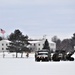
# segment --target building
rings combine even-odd
[[[8,51],[8,47],[11,41],[7,40],[1,40],[0,43],[0,52]]]
[[[31,44],[29,48],[33,51],[42,50],[43,47],[46,39],[44,37],[42,40],[34,41],[29,41]],[[56,43],[49,41],[47,42],[49,42],[50,50],[55,51],[56,49]]]

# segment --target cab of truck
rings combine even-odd
[[[49,50],[45,49],[41,49],[43,50],[36,51],[35,54],[35,61],[49,61],[50,59],[50,55]]]

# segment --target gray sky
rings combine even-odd
[[[6,31],[5,35],[8,35],[16,29],[20,29],[23,33],[23,34],[27,34],[28,36],[32,38],[33,37],[38,37],[36,38],[42,37],[45,33],[49,39],[50,38],[54,36],[55,35],[56,35],[60,38],[62,39],[65,38],[71,37],[72,35],[75,31],[75,0],[0,0],[0,28],[4,29]]]

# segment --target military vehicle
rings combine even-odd
[[[61,61],[59,60],[68,61],[74,61],[74,58],[71,56],[73,55],[75,51],[70,51],[66,52],[65,50],[56,50],[52,57],[52,60],[55,61]]]
[[[45,49],[37,51],[35,53],[35,61],[49,61],[50,59],[50,54],[49,50]]]
[[[51,51],[47,49],[41,49],[43,50],[36,51],[35,54],[35,61],[50,61],[48,60],[53,61],[61,61],[59,60],[64,61],[74,61],[74,58],[71,56],[74,54],[75,50],[71,51],[61,50],[57,50],[53,53],[49,52]]]
[[[59,50],[56,50],[53,55],[52,58],[53,61],[60,61],[61,56],[62,56],[59,52]]]
[[[67,52],[66,56],[66,60],[73,61],[74,61],[74,58],[71,56],[74,54],[75,50],[74,51],[68,52]]]

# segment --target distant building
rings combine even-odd
[[[7,40],[1,40],[0,43],[0,52],[8,51],[8,47],[11,41]]]
[[[44,38],[42,39],[40,41],[40,39],[37,41],[29,41],[30,45],[26,46],[29,48],[31,48],[29,49],[33,51],[42,50],[43,47],[46,39]],[[5,50],[5,52],[8,51],[8,46],[9,46],[11,41],[7,40],[1,40],[0,43],[0,52],[4,52]],[[54,42],[48,41],[49,42],[50,50],[55,51],[56,49],[56,44]]]
[[[31,44],[29,48],[33,51],[42,50],[43,47],[46,39],[44,37],[42,40],[36,41],[29,41]],[[56,49],[56,44],[54,42],[48,41],[49,42],[50,50],[55,51]]]

